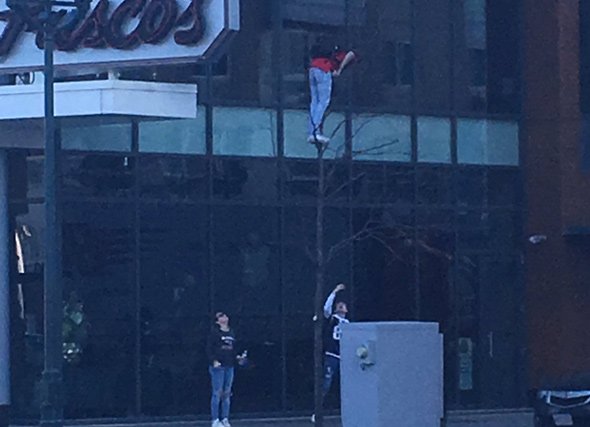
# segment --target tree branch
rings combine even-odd
[[[364,172],[352,178],[348,181],[342,184],[334,190],[329,192],[326,196],[326,198],[330,198],[347,187],[353,184],[357,181],[367,175]]]
[[[353,158],[360,155],[372,155],[376,156],[381,155],[386,153],[385,151],[381,152],[376,150],[381,150],[381,149],[389,147],[399,143],[399,139],[394,139],[394,140],[372,147],[364,149],[358,150],[353,150],[352,153]]]

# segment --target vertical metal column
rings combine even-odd
[[[45,236],[46,254],[44,273],[44,369],[42,377],[43,389],[40,425],[46,427],[61,427],[63,423],[62,332],[63,301],[62,288],[62,244],[61,221],[59,197],[59,163],[60,151],[59,142],[55,136],[54,95],[54,65],[53,61],[54,45],[54,36],[51,24],[47,19],[44,30],[44,85],[45,107],[44,126],[45,148],[45,200],[46,232]],[[51,17],[52,3],[48,0],[45,4],[45,13]]]
[[[8,208],[8,169],[7,152],[1,149],[0,154],[0,426],[7,425],[8,419],[8,410],[11,402],[10,385],[10,278],[9,272],[10,258],[9,250],[10,246]]]

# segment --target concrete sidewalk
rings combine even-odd
[[[310,418],[274,418],[256,419],[232,420],[232,427],[268,427],[272,426],[299,427],[313,427]],[[168,421],[166,422],[151,422],[131,423],[109,424],[82,424],[78,426],[68,425],[70,427],[211,427],[210,421],[184,421],[172,422]],[[324,423],[324,427],[341,427],[340,417],[326,417]]]
[[[449,427],[534,427],[534,412],[529,408],[522,408],[518,409],[477,410],[449,411],[446,415],[446,419],[443,425]],[[211,423],[207,421],[186,420],[182,421],[145,421],[112,423],[88,420],[88,422],[72,423],[66,423],[65,427],[210,427]],[[232,427],[268,427],[272,426],[299,427],[314,427],[309,417],[299,417],[297,418],[275,418],[253,419],[240,419],[232,420]],[[342,427],[339,417],[331,416],[325,418],[325,427]],[[12,427],[38,427],[20,424]]]

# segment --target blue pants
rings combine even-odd
[[[324,355],[324,370],[323,393],[324,398],[329,391],[334,377],[339,376],[340,366],[340,360],[332,356]]]
[[[309,73],[309,79],[311,100],[310,109],[310,116],[308,134],[309,136],[313,136],[317,133],[321,133],[322,129],[321,129],[324,115],[331,101],[332,81],[332,74],[329,72],[325,72],[317,68],[310,68]]]
[[[212,386],[211,409],[211,417],[212,421],[219,419],[229,418],[231,393],[234,376],[234,367],[219,367],[215,368],[210,365],[209,370]],[[220,403],[221,405],[221,415],[220,412]]]

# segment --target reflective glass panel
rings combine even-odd
[[[121,124],[106,124],[83,126],[74,126],[66,125],[61,127],[61,136],[62,148],[66,150],[97,151],[130,151],[132,142],[131,133],[132,128],[130,123],[123,123]]]
[[[430,117],[419,117],[417,120],[418,137],[417,135],[418,147],[418,162],[451,163],[450,132],[450,119]]]
[[[317,158],[317,151],[316,146],[307,142],[309,115],[308,111],[296,110],[286,110],[284,113],[284,133],[285,157],[310,158]],[[326,118],[324,124],[324,135],[331,138],[328,148],[324,155],[325,158],[334,158],[343,154],[345,149],[345,137],[344,114],[332,112]]]
[[[407,161],[411,161],[411,121],[409,116],[377,115],[361,115],[353,120],[353,159],[358,160]]]
[[[199,154],[203,154],[206,152],[205,131],[205,112],[204,108],[199,108],[198,113],[198,117],[194,119],[160,120],[154,121],[144,121],[139,124],[139,151],[143,152],[166,153]]]
[[[457,155],[459,163],[474,164],[501,165],[508,165],[517,166],[519,163],[519,132],[517,122],[498,121],[471,119],[459,119],[457,123]]]
[[[213,153],[224,155],[263,156],[268,157],[277,155],[276,132],[276,116],[273,111],[261,109],[229,108],[220,107],[215,109],[213,115]]]

